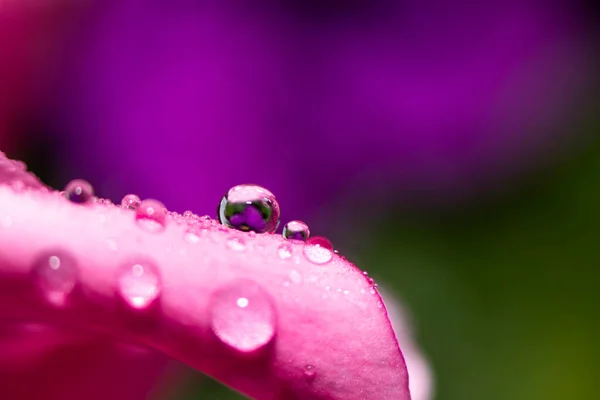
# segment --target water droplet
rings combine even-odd
[[[71,181],[66,185],[65,190],[65,195],[68,200],[74,203],[82,204],[89,203],[92,201],[94,194],[94,190],[91,184],[84,180],[80,179],[76,179]]]
[[[308,226],[304,222],[295,220],[296,221],[291,221],[284,225],[283,230],[283,237],[287,239],[300,240],[304,241],[308,239],[310,235],[310,231]]]
[[[254,352],[263,348],[273,339],[276,329],[276,312],[269,295],[255,282],[248,280],[239,280],[220,288],[212,295],[210,308],[212,329],[216,336],[225,344],[241,352]]]
[[[221,200],[218,207],[217,214],[220,223],[235,229],[243,231],[254,231],[258,233],[271,233],[275,232],[279,224],[280,216],[280,211],[279,206],[275,197],[270,191],[262,187],[254,185],[239,185],[230,189],[227,193]]]
[[[118,290],[121,297],[129,306],[135,309],[145,309],[149,307],[159,298],[161,290],[161,285],[158,270],[153,263],[146,261],[144,262],[136,263],[124,265],[118,272]]]
[[[151,199],[148,199],[141,202],[139,206],[136,210],[136,219],[138,223],[148,231],[155,232],[165,228],[167,211],[164,205],[159,201]]]
[[[302,281],[302,277],[298,271],[297,270],[293,270],[289,273],[289,277],[292,282],[296,284],[300,284]]]
[[[292,255],[292,247],[287,244],[283,244],[278,247],[278,248],[277,252],[280,259],[284,260],[290,258]]]
[[[122,198],[121,202],[121,206],[124,208],[135,210],[136,209],[140,206],[141,202],[140,198],[137,195],[133,194],[127,194]]]
[[[316,377],[316,368],[312,365],[306,365],[304,369],[304,375],[305,379],[309,382],[312,382]]]
[[[227,240],[227,244],[230,249],[237,251],[242,251],[246,248],[245,243],[243,239],[239,237],[234,237]]]
[[[183,213],[183,217],[188,218],[190,218],[194,216],[193,212],[189,210],[187,210]]]
[[[66,304],[69,295],[75,287],[79,276],[79,271],[75,259],[67,252],[60,250],[54,250],[45,252],[35,260],[34,265],[32,270],[38,287],[44,297],[51,303],[57,306],[62,306]]]
[[[303,250],[304,254],[308,260],[316,264],[325,264],[331,261],[333,257],[333,247],[330,241],[323,237],[316,236],[308,239],[305,244]]]
[[[184,239],[189,243],[194,244],[199,242],[200,238],[196,230],[192,228],[187,230],[184,235]]]

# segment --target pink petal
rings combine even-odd
[[[136,221],[135,211],[96,202],[88,205],[73,204],[57,193],[46,189],[17,164],[2,157],[0,164],[0,205],[0,257],[0,317],[39,321],[69,329],[84,329],[116,339],[147,345],[210,375],[239,391],[256,399],[380,399],[409,400],[408,379],[405,363],[380,296],[369,280],[356,267],[337,255],[325,264],[312,263],[301,242],[287,241],[277,235],[252,235],[225,228],[214,221],[169,214],[164,229],[149,228],[146,220]],[[92,356],[103,357],[107,349],[101,346]]]

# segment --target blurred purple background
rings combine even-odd
[[[0,147],[11,156],[24,159],[47,183],[60,187],[75,177],[89,179],[99,195],[116,201],[129,192],[161,200],[169,209],[214,215],[219,198],[236,183],[256,183],[273,191],[281,204],[283,221],[305,219],[314,234],[326,234],[345,253],[403,298],[414,315],[417,341],[432,359],[438,399],[594,399],[596,388],[587,377],[593,362],[573,361],[598,352],[595,309],[584,315],[585,304],[597,304],[596,288],[579,281],[600,263],[594,244],[597,234],[600,168],[598,163],[600,14],[593,2],[536,0],[479,2],[360,0],[220,1],[162,0],[0,0]],[[216,398],[234,398],[205,382],[200,390]]]

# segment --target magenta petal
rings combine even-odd
[[[409,400],[408,379],[405,363],[380,296],[369,280],[353,265],[335,254],[327,263],[315,264],[305,256],[302,243],[286,241],[278,235],[251,235],[225,228],[214,221],[200,221],[169,213],[163,230],[147,230],[136,221],[134,211],[99,203],[82,205],[71,203],[56,192],[37,188],[12,188],[20,177],[34,181],[21,169],[9,172],[12,162],[0,161],[0,180],[13,184],[0,186],[0,243],[5,251],[0,252],[0,317],[37,320],[66,328],[83,329],[154,348],[195,368],[256,399],[358,399]],[[279,251],[284,243],[287,251]]]

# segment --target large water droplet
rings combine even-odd
[[[333,246],[329,240],[323,237],[316,236],[308,239],[305,244],[303,250],[304,254],[308,260],[316,264],[325,264],[332,260],[333,256]]]
[[[276,331],[276,312],[269,295],[255,282],[248,280],[238,280],[219,289],[212,295],[210,309],[212,330],[223,343],[241,352],[253,352],[263,348],[273,339]]]
[[[239,185],[230,189],[220,202],[217,211],[217,215],[221,224],[243,231],[253,231],[259,233],[271,233],[275,232],[279,224],[280,218],[280,212],[279,205],[275,197],[271,192],[264,188],[256,185]]]
[[[136,210],[136,220],[140,226],[149,231],[154,232],[162,230],[166,223],[167,210],[161,202],[151,199],[143,200]]]
[[[295,220],[296,221],[291,221],[284,225],[283,230],[283,237],[287,239],[301,240],[304,241],[308,239],[310,235],[310,231],[308,225],[301,221]]]
[[[124,208],[135,210],[136,209],[140,206],[141,202],[140,198],[137,195],[133,194],[127,194],[122,198],[121,202],[121,206]]]
[[[94,196],[94,190],[91,184],[84,180],[80,179],[76,179],[71,181],[66,185],[65,190],[65,195],[68,200],[74,203],[83,204],[91,202]]]
[[[161,290],[161,284],[158,269],[150,262],[147,261],[143,262],[124,265],[119,271],[118,276],[118,290],[121,297],[128,305],[135,309],[145,309],[149,307],[159,298]]]
[[[32,271],[35,276],[37,287],[45,298],[51,303],[57,306],[62,306],[66,304],[68,296],[72,293],[77,283],[79,276],[79,271],[75,259],[67,252],[60,250],[46,251],[35,260]]]

